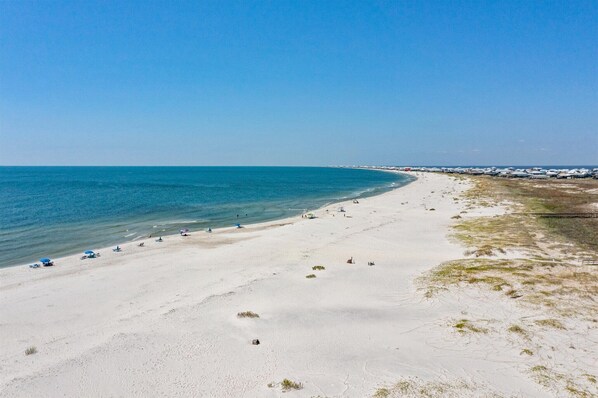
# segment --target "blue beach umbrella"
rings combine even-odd
[[[41,257],[40,262],[44,263],[48,263],[51,262],[50,258],[42,258]]]
[[[95,253],[91,250],[88,250],[83,253],[86,255],[92,255]]]

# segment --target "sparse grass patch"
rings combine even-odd
[[[532,350],[528,349],[523,349],[520,353],[520,355],[524,355],[524,354],[529,356],[533,356],[534,354]]]
[[[316,265],[318,266],[314,266],[313,265],[312,270],[325,270],[325,267],[320,265]]]
[[[27,356],[35,354],[38,352],[36,347],[35,346],[31,346],[25,350],[25,355]]]
[[[280,384],[283,391],[298,390],[302,389],[303,387],[302,383],[293,381],[285,378]]]
[[[499,247],[495,247],[491,245],[484,245],[479,248],[475,250],[467,250],[465,253],[466,256],[475,255],[476,259],[478,257],[486,256],[487,257],[494,256],[496,251],[502,254],[506,253],[505,250]]]
[[[239,312],[237,315],[237,317],[242,318],[259,318],[259,316],[258,314],[251,311],[245,311],[243,312]]]
[[[559,320],[555,319],[545,319],[541,320],[536,320],[535,322],[537,325],[554,328],[555,329],[559,329],[563,330],[567,329],[565,327]]]
[[[528,334],[521,326],[517,325],[511,325],[508,329],[509,332],[515,333],[520,335],[527,338]]]
[[[454,285],[466,282],[470,284],[481,283],[486,284],[493,287],[493,290],[500,291],[505,286],[510,286],[507,280],[512,278],[512,274],[520,271],[530,269],[529,265],[525,263],[518,263],[511,260],[495,260],[478,258],[480,259],[467,259],[451,261],[442,264],[421,278],[426,285],[437,288],[449,285]]]
[[[586,389],[582,382],[578,378],[577,380],[569,374],[555,372],[545,366],[538,365],[529,369],[532,376],[537,382],[545,387],[559,391],[559,390],[567,392],[569,396],[580,398],[586,398],[595,397],[596,394]],[[590,385],[590,389],[594,389]],[[563,394],[558,395],[563,397]],[[585,374],[581,376],[587,376]]]
[[[310,275],[306,275],[306,278],[310,279],[312,278],[316,278],[316,275],[314,274],[308,274]]]
[[[497,284],[493,286],[492,285],[492,290],[495,291],[501,291],[503,290],[503,286],[510,286],[506,283],[500,283],[502,284]]]
[[[554,376],[549,372],[548,368],[542,365],[536,365],[530,369],[533,378],[540,384],[546,387],[550,387],[555,381]]]
[[[553,260],[545,257],[537,256],[533,258],[495,259],[482,257],[456,260],[445,262],[420,277],[418,281],[421,289],[425,289],[425,298],[431,298],[451,285],[479,284],[488,286],[491,291],[503,291],[508,298],[523,300],[526,304],[542,307],[562,316],[582,316],[586,318],[594,318],[598,316],[598,308],[593,298],[598,296],[598,273],[589,266],[581,266]]]
[[[390,393],[390,390],[387,388],[378,388],[373,396],[373,398],[384,398],[389,397]]]
[[[518,293],[515,289],[509,289],[505,294],[511,298],[515,299],[521,297],[522,297],[522,295]]]
[[[478,327],[472,324],[469,320],[465,319],[461,319],[454,324],[454,328],[460,333],[465,334],[469,332],[474,333],[482,333],[484,334],[488,332],[488,329],[480,327]]]
[[[499,395],[485,386],[469,383],[461,379],[445,380],[441,381],[435,380],[423,380],[413,376],[412,378],[404,379],[392,386],[377,389],[372,397],[377,398],[438,398],[457,397],[462,398],[487,397],[498,398],[502,396]]]
[[[454,237],[468,246],[476,248],[473,252],[478,252],[482,255],[493,255],[494,252],[504,252],[506,247],[528,250],[536,249],[535,241],[528,231],[526,225],[529,221],[526,216],[508,214],[504,215],[491,217],[479,217],[463,221],[454,226]]]

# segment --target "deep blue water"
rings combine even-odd
[[[55,257],[117,244],[145,237],[149,234],[166,235],[187,227],[192,231],[233,225],[238,222],[245,224],[276,219],[298,214],[304,210],[317,208],[332,202],[374,194],[408,183],[409,177],[377,171],[336,168],[256,167],[0,167],[0,267],[36,261],[43,256]]]

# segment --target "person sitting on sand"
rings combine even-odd
[[[160,242],[164,241],[163,240],[161,236],[155,241]]]
[[[139,247],[143,247],[144,246],[144,242],[142,242],[138,244]]]
[[[347,260],[347,263],[350,264],[354,264],[354,261],[352,256],[351,258]]]
[[[120,246],[117,245],[115,249],[113,249],[113,251],[118,252],[122,251],[121,250]]]
[[[209,227],[207,231],[209,233],[213,232],[212,231],[211,227]]]

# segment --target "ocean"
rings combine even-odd
[[[185,227],[193,231],[274,220],[291,216],[335,202],[377,194],[406,184],[412,180],[407,176],[377,171],[342,168],[302,167],[0,167],[0,267],[38,261],[40,257],[57,257],[124,243],[152,235],[169,235]]]

